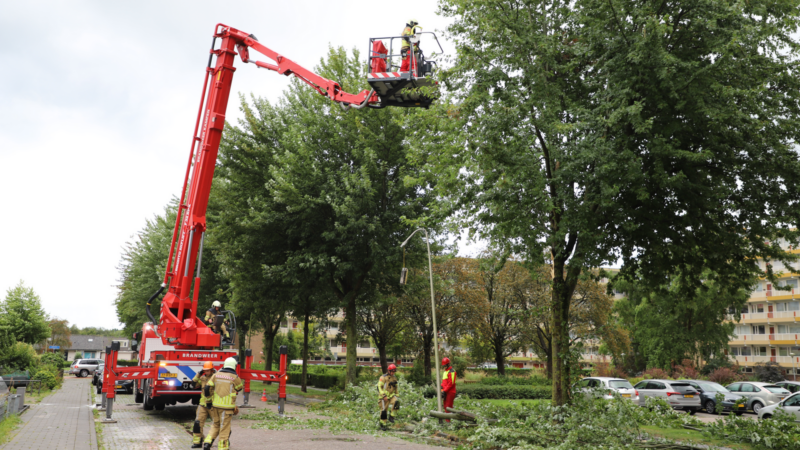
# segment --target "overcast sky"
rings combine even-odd
[[[399,34],[408,18],[416,18],[426,31],[443,30],[448,21],[436,15],[435,0],[373,1],[152,1],[122,2],[94,1],[44,2],[29,0],[3,3],[0,18],[0,59],[5,67],[0,73],[0,278],[0,298],[21,280],[38,293],[48,314],[81,326],[119,327],[113,303],[122,248],[144,224],[146,218],[162,212],[165,204],[180,192],[214,27],[219,22],[256,35],[261,43],[311,69],[332,45],[366,51],[369,37]],[[276,100],[288,83],[288,78],[238,62],[232,91]],[[235,122],[239,117],[238,94],[232,94],[226,119]]]

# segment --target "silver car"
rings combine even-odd
[[[758,382],[737,382],[727,386],[728,390],[735,395],[739,395],[748,399],[745,408],[747,410],[751,410],[757,415],[763,407],[776,404],[791,394],[789,391],[772,383]]]
[[[800,421],[800,391],[788,397],[779,403],[761,408],[758,414],[759,419],[767,419],[772,417],[775,413],[777,409],[781,409],[795,416],[795,420]]]
[[[800,382],[794,381],[782,381],[780,382],[776,382],[775,385],[779,386],[793,393],[800,392]]]
[[[645,380],[638,382],[635,388],[639,393],[639,406],[645,406],[647,397],[662,398],[675,410],[684,410],[693,415],[702,409],[701,398],[699,393],[693,386],[686,382],[682,381],[655,379]]]
[[[639,395],[635,388],[631,385],[629,381],[621,378],[605,377],[587,377],[578,382],[577,389],[587,395],[596,395],[601,396],[606,399],[610,399],[616,396],[629,399],[638,403],[639,401]]]
[[[80,377],[85,377],[94,372],[99,365],[104,363],[104,361],[96,359],[79,359],[72,363],[69,372],[70,374],[74,374]]]

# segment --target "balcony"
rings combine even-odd
[[[736,335],[732,338],[731,342],[735,341],[754,342],[766,342],[770,340],[769,337],[771,335],[763,334],[742,334],[740,335]]]
[[[741,365],[750,365],[759,363],[772,362],[789,365],[800,362],[800,357],[780,356],[730,356],[731,359]]]
[[[788,340],[793,341],[797,341],[800,334],[794,333],[786,333],[784,334],[770,334],[769,337],[770,340],[776,340],[783,341]]]
[[[755,291],[751,292],[750,296],[750,300],[769,300],[773,297],[780,297],[795,298],[796,295],[800,295],[800,290],[796,289],[789,290],[773,290]]]

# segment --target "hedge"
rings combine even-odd
[[[339,381],[344,378],[344,374],[325,374],[307,373],[307,385],[310,386],[322,389],[328,389],[331,387],[336,386]],[[301,385],[302,376],[302,372],[287,372],[289,377],[288,384]]]
[[[462,385],[457,387],[457,393],[460,395],[466,395],[473,399],[548,399],[552,398],[552,388],[549,386],[530,386],[508,385],[476,385]],[[428,387],[423,395],[428,398],[432,398],[437,395],[433,387]]]

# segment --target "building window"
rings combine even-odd
[[[744,373],[751,373],[753,372],[753,368],[751,367],[745,367],[743,370]]]
[[[730,355],[733,356],[739,356],[740,352],[740,348],[738,347],[730,347]]]
[[[792,288],[797,288],[798,286],[798,280],[792,279],[785,281],[785,287]]]
[[[358,343],[358,348],[371,348],[370,343],[369,341],[362,341]]]
[[[292,324],[292,329],[297,329],[298,326],[298,322],[297,321],[293,321]]]
[[[765,334],[765,326],[763,325],[752,325],[751,330],[752,330],[752,334]]]
[[[329,325],[329,330],[336,331],[338,330],[338,323],[334,322],[331,322]]]
[[[764,305],[762,304],[757,304],[756,311],[758,313],[763,313],[764,311]]]
[[[788,348],[779,348],[779,356],[789,356],[789,353]]]
[[[793,302],[788,302],[787,307],[788,305],[788,311],[800,311],[800,302],[798,301],[791,301]]]
[[[758,347],[757,349],[758,353],[757,356],[767,356],[767,348],[765,347]]]
[[[742,314],[746,314],[749,313],[749,309],[748,305],[744,305],[742,308]]]
[[[284,321],[281,321],[280,327],[285,329],[286,328],[288,327],[288,323],[287,320],[282,320]]]
[[[742,347],[740,350],[740,355],[743,356],[750,356],[752,355],[750,347]]]
[[[786,311],[786,303],[782,302],[780,302],[775,304],[775,308],[776,312],[782,312]]]

